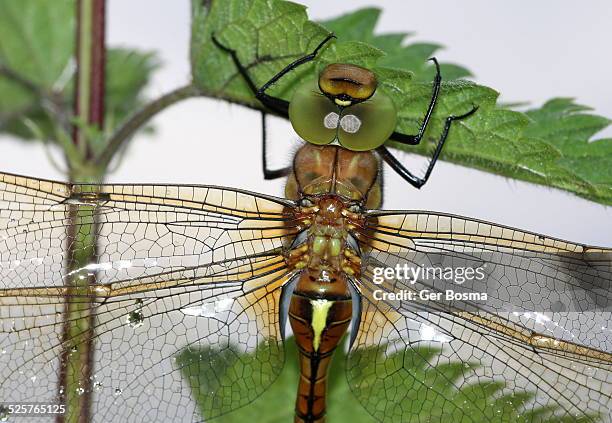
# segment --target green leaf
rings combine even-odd
[[[216,348],[187,348],[181,351],[176,357],[183,376],[187,380],[202,415],[206,416],[210,409],[224,414],[220,421],[235,421],[236,413],[230,413],[230,420],[223,420],[226,414],[236,403],[246,404],[258,398],[262,392],[276,379],[277,369],[270,367],[270,356],[275,357],[279,353],[275,345],[264,343],[260,344],[254,353],[250,354],[240,353],[237,348],[231,347],[222,349]],[[284,394],[272,389],[263,395],[268,397],[268,404],[262,404],[258,401],[258,407],[251,408],[250,412],[261,407],[268,407],[272,416],[279,416],[279,421],[288,421],[293,414],[291,407],[291,395],[288,391]],[[284,373],[277,379],[286,384],[293,374]],[[255,372],[252,378],[247,377],[248,372]],[[275,392],[276,396],[271,398],[270,394]]]
[[[66,121],[71,122],[74,78],[74,58],[75,1],[71,0],[59,0],[51,2],[42,2],[35,0],[7,0],[0,2],[0,131],[25,139],[31,139],[35,136],[25,124],[26,119],[37,126],[46,138],[57,142],[57,118],[49,115],[48,102],[53,98],[57,106],[66,116]],[[110,132],[128,116],[144,103],[144,89],[159,62],[154,53],[118,48],[107,51],[106,116],[106,133]],[[24,81],[31,85],[28,89]]]
[[[57,84],[61,83],[60,78],[65,71],[71,59],[74,34],[74,3],[70,1],[41,2],[34,0],[5,0],[0,3],[0,65],[8,67],[25,79],[35,84],[43,89],[51,91]],[[0,111],[10,110],[16,106],[22,106],[26,104],[29,97],[27,91],[15,84],[10,84],[15,93],[20,93],[16,98],[0,96]],[[1,83],[4,90],[8,84],[4,78]]]
[[[414,79],[420,81],[432,81],[435,70],[427,60],[434,55],[443,46],[433,43],[416,43],[404,45],[406,39],[412,33],[373,34],[381,12],[379,8],[365,8],[341,16],[337,18],[321,22],[323,26],[336,34],[341,42],[350,41],[358,41],[367,43],[385,52],[385,57],[380,60],[378,65],[388,67],[402,69],[410,71],[414,74]],[[442,74],[446,80],[451,80],[471,76],[469,71],[461,66],[442,62],[441,67]]]
[[[376,421],[364,408],[381,419],[382,415],[377,409],[381,397],[392,395],[398,399],[398,408],[406,415],[412,415],[415,421],[465,421],[466,411],[473,410],[469,422],[474,423],[501,423],[528,422],[553,423],[569,421],[592,421],[598,419],[596,415],[568,416],[561,415],[556,404],[532,408],[529,404],[535,394],[524,391],[504,392],[504,383],[496,381],[460,383],[461,389],[456,389],[457,384],[478,373],[481,366],[476,363],[451,362],[432,365],[441,353],[440,349],[422,346],[388,354],[386,345],[358,350],[350,360],[348,377],[360,381],[353,391],[348,386],[345,368],[348,357],[344,348],[338,348],[334,353],[328,379],[327,420],[333,422],[372,423]],[[253,398],[253,391],[245,385],[223,390],[224,378],[232,379],[234,374],[242,374],[245,363],[253,363],[258,355],[266,357],[267,345],[262,343],[254,354],[240,353],[237,349],[220,351],[213,347],[187,348],[178,353],[177,362],[205,421],[212,401],[226,405],[238,398]],[[270,388],[246,406],[214,419],[221,423],[243,423],[258,415],[258,423],[283,423],[292,420],[299,376],[296,344],[292,337],[285,342],[286,363],[278,378]],[[386,379],[381,379],[376,371],[382,362],[387,369],[394,369]],[[359,389],[362,386],[367,387],[362,396]],[[524,411],[524,406],[529,406],[530,411]],[[577,419],[565,421],[565,417]]]
[[[192,71],[194,83],[204,91],[236,102],[259,106],[242,77],[238,75],[231,58],[212,43],[211,35],[214,34],[225,45],[237,49],[240,60],[248,66],[253,78],[261,85],[288,63],[312,51],[328,33],[320,26],[308,20],[304,6],[284,1],[249,0],[231,0],[220,2],[213,2],[209,11],[199,0],[192,0],[192,36],[191,53]],[[288,89],[293,86],[292,82],[308,75],[313,65],[307,65],[290,74],[280,85],[283,89],[272,91],[275,95],[286,97]]]
[[[71,59],[74,34],[73,2],[63,1],[41,3],[34,0],[7,0],[0,3],[0,130],[27,138],[31,135],[21,121],[24,116],[39,124],[48,134],[48,123],[41,124],[44,114],[40,106],[41,98],[35,91],[39,89],[49,93],[63,83],[61,76],[67,72]]]
[[[215,348],[189,348],[181,351],[177,357],[177,362],[184,378],[188,383],[191,389],[192,395],[198,405],[201,415],[206,418],[207,411],[212,408],[221,409],[226,401],[230,401],[233,393],[234,398],[251,398],[253,391],[244,387],[233,386],[225,381],[232,380],[232,374],[241,374],[243,362],[253,363],[254,354],[241,354],[235,349],[220,351]],[[293,354],[286,361],[285,368],[276,381],[258,400],[243,408],[215,419],[223,423],[228,423],[249,421],[253,415],[266,415],[270,422],[277,422],[281,423],[290,421],[293,416],[294,393],[289,389],[283,389],[288,386],[297,387],[297,366]],[[266,345],[261,345],[257,349],[267,350]],[[295,346],[292,351],[287,354],[295,353]],[[231,387],[224,391],[223,386]]]
[[[177,357],[177,362],[185,379],[188,383],[202,415],[206,418],[206,410],[210,408],[211,400],[210,392],[216,392],[223,383],[224,377],[240,371],[241,362],[251,361],[252,355],[226,352],[221,353],[214,348],[191,349],[182,350]],[[291,337],[285,343],[286,363],[278,378],[271,387],[252,403],[215,419],[221,423],[240,423],[251,420],[254,415],[266,417],[257,421],[268,423],[284,423],[293,419],[299,372],[297,360],[297,349],[294,341]],[[335,422],[350,421],[356,423],[375,423],[374,419],[369,416],[350,393],[344,374],[345,353],[339,349],[332,361],[328,388],[330,397],[328,413],[329,421]],[[251,393],[244,389],[239,392],[235,391],[236,387],[232,387],[235,398],[248,397]],[[202,358],[215,357],[215,365],[211,365]],[[226,397],[217,397],[217,402],[222,403],[230,394],[228,390]],[[233,355],[232,359],[226,359],[229,355]],[[265,344],[258,348],[266,348]],[[211,373],[216,376],[211,378]]]
[[[539,139],[558,149],[560,154],[555,163],[561,173],[563,170],[569,179],[568,184],[572,183],[572,179],[582,182],[585,197],[590,198],[596,201],[600,198],[608,199],[608,205],[612,198],[612,139],[603,139],[591,140],[597,133],[608,126],[612,121],[603,117],[587,113],[591,108],[574,103],[573,99],[563,98],[556,98],[549,101],[538,109],[528,110],[527,115],[534,120],[525,130],[524,136]]]
[[[261,86],[290,62],[310,52],[331,30],[339,37],[324,48],[315,62],[298,68],[284,77],[271,89],[270,94],[290,101],[295,85],[307,78],[314,78],[323,65],[334,62],[352,63],[370,68],[376,73],[381,88],[397,102],[399,118],[396,131],[412,134],[416,133],[430,101],[434,68],[427,60],[441,48],[440,44],[423,42],[404,44],[409,33],[376,34],[375,29],[381,10],[374,8],[362,9],[319,24],[308,21],[303,6],[280,0],[235,0],[211,3],[192,0],[193,19],[191,54],[194,82],[207,95],[262,109],[237,71],[230,57],[211,43],[211,34],[215,34],[223,44],[237,51],[240,61],[247,67],[257,86]],[[454,123],[442,155],[443,160],[501,175],[566,190],[604,204],[612,204],[611,140],[588,141],[594,134],[608,125],[611,121],[602,117],[586,113],[587,109],[567,99],[554,99],[540,109],[522,113],[497,104],[498,93],[492,89],[460,80],[471,73],[462,66],[441,62],[441,70],[444,81],[432,121],[420,146],[407,146],[389,142],[390,146],[429,157],[441,134],[446,116],[466,113],[476,104],[479,108],[475,115],[465,120]]]
[[[360,9],[354,12],[343,15],[337,18],[321,22],[322,25],[330,31],[338,34],[342,34],[342,41],[361,41],[366,43],[375,44],[375,40],[374,31],[380,15],[381,9],[371,7]],[[387,42],[384,46],[375,46],[387,51],[400,46],[404,38],[407,34],[395,34],[395,36],[387,36],[383,39]]]
[[[145,94],[145,89],[149,83],[152,75],[161,64],[156,53],[123,48],[112,48],[107,51],[105,122],[105,134],[110,134],[131,115],[145,105],[147,98]],[[100,150],[105,146],[101,145]]]

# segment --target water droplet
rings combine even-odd
[[[93,384],[93,386],[95,391],[99,392],[100,391],[101,391],[103,386],[101,382],[97,381]]]
[[[118,396],[122,394],[122,389],[118,388],[116,388],[114,392],[116,397],[117,396]]]
[[[143,325],[144,317],[143,313],[139,310],[135,311],[133,311],[128,314],[126,321],[127,325],[132,328],[137,328]]]
[[[157,266],[158,262],[157,259],[151,258],[146,258],[144,261],[144,266],[147,267],[152,267]]]
[[[77,395],[79,395],[79,396],[85,393],[85,389],[81,387],[77,388],[76,391]]]
[[[37,378],[37,376],[33,376],[30,378],[32,382],[35,382]]]
[[[79,350],[78,349],[76,345],[71,347],[71,352],[73,353],[75,353]]]
[[[8,421],[9,413],[9,412],[8,408],[2,405],[0,405],[0,421],[3,422]]]

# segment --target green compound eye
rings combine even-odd
[[[383,144],[393,132],[396,126],[397,120],[397,112],[394,104],[388,96],[378,90],[369,100],[344,109],[339,122],[338,133],[339,143],[344,147],[353,151],[366,151],[375,149]]]
[[[394,104],[388,96],[378,91],[368,100],[345,108],[339,107],[319,92],[316,84],[312,82],[306,82],[297,89],[289,105],[289,118],[294,129],[301,138],[310,143],[317,145],[324,145],[329,144],[337,138],[342,146],[353,151],[366,151],[375,149],[384,143],[394,131],[397,119],[397,112]]]
[[[289,116],[291,124],[298,135],[307,142],[318,145],[323,145],[331,143],[336,137],[338,123],[339,119],[338,115],[339,111],[338,107],[331,102],[328,98],[321,94],[318,87],[315,82],[310,81],[301,85],[294,94],[289,106]]]

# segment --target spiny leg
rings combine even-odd
[[[317,55],[321,48],[335,36],[334,34],[329,34],[314,50],[313,52],[298,59],[289,64],[274,76],[262,86],[258,88],[246,69],[239,60],[236,50],[230,48],[220,43],[216,37],[212,34],[212,41],[216,46],[230,55],[239,72],[245,80],[250,89],[258,100],[265,106],[284,117],[288,118],[288,110],[289,102],[280,98],[266,94],[266,90],[289,72],[298,67],[313,60]]]
[[[431,100],[424,118],[416,135],[411,135],[394,132],[390,137],[391,140],[408,145],[418,145],[423,137],[425,133],[436,105],[441,85],[441,75],[439,63],[435,57],[428,59],[434,62],[436,70],[436,74],[434,78]]]
[[[474,106],[469,112],[458,116],[449,116],[446,118],[445,125],[431,160],[423,177],[421,178],[414,175],[384,146],[379,147],[377,150],[381,155],[382,159],[391,166],[391,168],[401,176],[405,180],[415,187],[420,188],[427,182],[438,159],[448,135],[452,124],[452,122],[469,117],[477,111],[478,107]]]
[[[288,118],[288,112],[289,102],[279,98],[268,95],[265,91],[287,73],[299,66],[313,60],[317,55],[320,49],[335,36],[330,33],[315,49],[312,53],[302,57],[289,64],[262,86],[258,88],[246,69],[239,60],[236,50],[230,48],[220,43],[218,39],[213,35],[212,40],[216,46],[229,54],[238,70],[257,99],[265,106],[284,117]],[[291,166],[274,170],[268,169],[267,160],[267,136],[266,117],[265,112],[262,112],[262,163],[264,179],[269,180],[275,179],[289,175]]]
[[[266,112],[261,112],[262,136],[262,166],[265,180],[271,180],[276,179],[281,177],[285,177],[289,175],[291,171],[291,166],[283,168],[272,170],[268,168],[267,159],[267,135],[266,116]]]

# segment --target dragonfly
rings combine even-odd
[[[93,421],[209,421],[253,402],[275,381],[285,362],[285,346],[290,330],[297,345],[300,373],[295,402],[295,422],[324,422],[327,408],[327,368],[348,332],[346,375],[352,393],[374,419],[385,422],[436,421],[541,421],[544,417],[586,422],[607,421],[612,405],[612,345],[609,325],[611,300],[612,250],[579,244],[461,216],[433,212],[381,210],[381,162],[387,157],[373,144],[361,149],[349,136],[338,136],[339,144],[307,142],[295,154],[282,198],[225,187],[198,185],[126,184],[69,184],[0,172],[0,403],[67,401],[66,420],[79,420],[66,396],[90,398]],[[338,135],[344,116],[367,117],[344,103],[328,129]],[[372,77],[361,69],[347,68],[360,84]],[[176,359],[184,350],[199,351],[186,362]],[[322,74],[323,83],[336,80],[333,67]],[[338,96],[356,88],[348,81]],[[87,373],[78,365],[91,362],[93,369]],[[379,132],[377,143],[394,134]],[[205,380],[200,385],[188,384],[192,378]],[[374,81],[369,81],[370,98],[374,97]]]
[[[322,70],[316,83],[306,80],[295,91],[290,101],[270,95],[267,91],[293,70],[315,60],[320,52],[336,36],[331,32],[312,52],[291,62],[259,87],[250,75],[247,67],[241,62],[237,51],[224,44],[213,33],[212,41],[221,50],[228,54],[254,96],[269,111],[289,119],[296,133],[306,142],[317,145],[339,145],[351,151],[376,151],[382,160],[409,184],[418,189],[427,183],[439,158],[453,123],[468,118],[478,110],[478,105],[463,114],[447,116],[439,139],[422,177],[412,172],[398,160],[384,144],[388,139],[403,145],[419,145],[424,139],[439,98],[442,78],[439,63],[435,57],[430,58],[436,69],[431,98],[423,119],[416,134],[406,134],[395,131],[398,115],[393,100],[386,94],[377,88],[377,79],[372,71],[353,64],[331,63]],[[262,160],[264,179],[277,179],[291,174],[292,166],[279,169],[269,169],[267,162],[266,111],[262,115]]]
[[[78,355],[86,332],[95,346],[93,380],[78,385],[93,391],[93,421],[199,421],[212,419],[253,401],[275,380],[284,362],[284,341],[290,326],[298,346],[301,377],[297,393],[295,422],[322,422],[326,411],[326,368],[345,331],[350,333],[346,373],[351,390],[372,416],[381,422],[420,421],[426,411],[429,421],[445,421],[451,415],[467,421],[494,421],[499,407],[511,409],[526,421],[536,421],[538,413],[561,412],[582,421],[606,421],[612,402],[612,359],[609,324],[612,274],[612,252],[464,217],[423,211],[384,211],[365,207],[379,177],[378,157],[372,152],[354,152],[335,146],[305,144],[296,154],[291,182],[296,198],[278,198],[237,189],[200,185],[113,185],[71,184],[0,173],[0,397],[4,403],[53,401],[58,396],[59,372],[66,349]],[[486,281],[480,287],[475,279],[461,282],[462,295],[484,290],[490,301],[479,302],[475,297],[448,300],[431,295],[458,288],[457,269],[483,269]],[[85,305],[91,305],[91,331],[77,325],[67,338],[62,338],[67,308]],[[197,410],[182,374],[187,370],[212,382],[201,389],[207,401]],[[241,364],[242,372],[221,376],[213,370],[227,357],[242,353],[255,353]],[[213,345],[219,355],[202,355],[179,367],[175,358],[182,349]],[[405,278],[398,270],[440,268],[455,270],[454,280],[439,275]],[[77,267],[78,254],[68,255],[64,246],[67,239],[82,250],[95,249],[93,262]],[[472,399],[488,389],[499,389],[499,404],[492,406]],[[478,361],[477,371],[467,364],[451,377],[439,367]],[[427,372],[417,375],[410,370],[415,363],[426,364]],[[424,355],[422,347],[440,346],[437,355]],[[534,394],[527,403],[518,397],[523,389]],[[76,287],[67,283],[74,277],[90,282]],[[95,239],[82,232],[84,227],[95,232]],[[240,385],[248,394],[234,395]],[[427,292],[427,299],[408,295]]]

